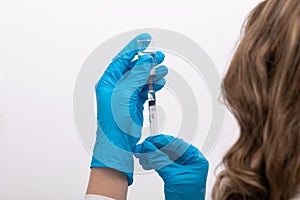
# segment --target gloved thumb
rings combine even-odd
[[[138,144],[135,149],[134,154],[139,160],[139,162],[143,168],[143,169],[148,170],[154,169],[156,171],[161,169],[173,163],[168,156],[168,155],[159,150],[155,145],[148,141],[144,141],[142,144]]]
[[[167,154],[171,160],[181,165],[187,165],[192,164],[203,158],[205,158],[197,148],[187,143],[182,139],[174,137],[173,136],[160,134],[161,135],[151,136],[146,139],[146,140],[150,142],[163,152]]]

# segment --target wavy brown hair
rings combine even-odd
[[[277,200],[288,200],[295,195],[300,186],[300,0],[268,0],[260,3],[249,15],[244,25],[241,39],[222,84],[222,91],[225,104],[237,119],[240,127],[240,135],[237,141],[225,155],[222,162],[224,169],[218,176],[213,191],[213,200],[238,200],[242,199],[249,200],[262,200],[266,199]]]

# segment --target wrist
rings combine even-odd
[[[91,168],[109,168],[114,169],[126,175],[128,179],[128,185],[131,185],[133,181],[133,174],[134,166],[133,153],[124,149],[119,146],[116,145],[106,137],[104,133],[100,133],[97,138],[94,149],[91,164]]]
[[[92,170],[91,168],[90,178],[86,194],[100,195],[109,197],[117,200],[126,199],[127,191],[128,187],[127,182],[128,184],[127,176],[124,174],[116,170],[107,168],[93,168]]]

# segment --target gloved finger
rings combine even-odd
[[[139,48],[138,40],[144,40],[151,39],[150,35],[146,33],[144,33],[139,35],[129,42],[127,46],[123,48],[119,54],[115,57],[105,71],[105,72],[101,78],[96,86],[97,89],[99,85],[100,86],[104,86],[112,88],[114,88],[115,84],[122,78],[124,74],[134,66],[137,62],[135,60],[132,64],[132,60],[138,52],[140,47]],[[146,49],[149,44],[149,43],[145,42],[144,45],[146,46],[142,46],[141,49],[142,50]]]
[[[153,90],[156,92],[160,90],[165,86],[166,82],[167,81],[163,78],[153,83]],[[148,99],[148,95],[149,87],[148,85],[145,85],[141,91],[140,96],[139,94],[140,98],[144,101],[141,103],[145,104],[143,103]]]
[[[151,142],[159,149],[168,155],[169,155],[170,159],[176,161],[176,163],[183,165],[188,164],[192,164],[204,158],[205,160],[205,158],[197,148],[185,142],[184,140],[167,135],[162,135],[152,136],[146,139],[146,140]]]
[[[164,60],[165,56],[163,52],[159,51],[156,51],[155,54],[155,64],[154,62],[155,66],[161,64]]]
[[[168,73],[168,69],[165,65],[161,65],[161,66],[156,67],[152,70],[155,70],[155,75],[152,76],[152,81],[155,82],[161,79],[167,75]]]
[[[170,135],[160,134],[158,135],[150,136],[146,138],[146,141],[152,142],[158,149],[160,149],[164,147],[170,143],[174,140],[174,137]]]
[[[149,75],[150,77],[150,72],[153,67],[153,65],[154,61],[152,56],[147,54],[142,56],[141,56],[138,61],[132,69],[132,70],[129,71],[127,76],[120,82],[120,87],[126,90],[126,88],[130,90],[131,92],[135,91],[136,93],[140,93],[140,92],[144,86],[145,85],[148,83]]]
[[[99,82],[103,85],[109,86],[109,87],[113,88],[118,81],[122,78],[126,78],[127,75],[128,77],[128,73],[125,72],[127,72],[135,66],[139,66],[140,64],[140,59],[135,59],[137,60],[132,61],[128,66],[123,69],[121,68],[125,65],[123,65],[117,62],[112,62],[106,70]],[[165,56],[162,51],[157,51],[155,54],[155,59],[152,64],[152,67],[156,66],[163,62]],[[159,69],[158,76],[154,76],[154,82],[158,80],[160,78],[161,74],[159,74],[160,73],[166,73],[167,69]]]
[[[110,65],[107,70],[110,71],[118,71],[123,74],[125,73],[128,67],[131,67],[131,62],[132,60],[139,51],[139,47],[141,51],[145,50],[149,44],[150,43],[145,42],[144,44],[145,45],[140,48],[138,42],[138,40],[146,40],[151,39],[151,36],[147,33],[143,33],[137,36],[128,43],[117,55],[112,61],[113,65]]]
[[[156,146],[150,142],[146,141],[143,142],[143,143],[136,146],[135,153],[134,155],[138,158],[139,158],[139,162],[143,168],[143,169],[148,170],[155,169],[153,170],[158,170],[163,168],[173,163],[166,154],[158,150]]]
[[[111,107],[114,119],[120,129],[127,134],[131,136],[135,139],[139,139],[141,134],[142,120],[138,120],[140,116],[138,116],[138,112],[139,106],[137,106],[140,99],[139,95],[143,87],[147,82],[151,70],[153,65],[153,60],[152,56],[148,55],[142,55],[139,59],[135,67],[126,74],[118,83],[115,87],[112,93],[111,103],[112,107]]]
[[[154,91],[158,91],[163,88],[166,82],[167,81],[163,78],[168,74],[168,68],[166,66],[162,65],[163,66],[159,66],[155,68],[156,73],[152,78],[153,85],[153,89]],[[147,83],[143,88],[140,96],[143,97],[147,98],[147,93],[149,90],[149,86]]]
[[[141,144],[137,144],[135,148],[134,149],[134,155],[138,158],[142,158],[140,157],[144,155],[143,154],[154,152],[159,150],[156,146],[152,144],[152,143],[145,140]]]
[[[155,54],[155,59],[154,66],[156,66],[160,64],[164,61],[165,56],[163,52],[159,51],[156,51]],[[130,69],[134,67],[136,64],[138,60],[137,58],[136,60],[135,60],[131,62],[131,66]]]

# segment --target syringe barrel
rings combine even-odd
[[[154,135],[158,134],[157,116],[156,109],[155,101],[151,101],[147,102],[149,103],[149,114],[150,130],[150,135]]]

